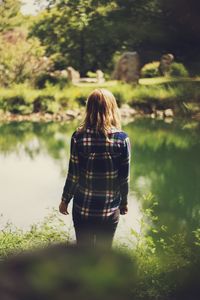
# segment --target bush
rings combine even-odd
[[[189,75],[189,74],[185,66],[181,63],[172,63],[171,68],[170,66],[169,76],[174,77],[188,77]]]
[[[36,99],[34,100],[33,105],[33,112],[38,113],[36,112],[40,112],[57,113],[59,110],[60,106],[55,100],[54,96],[50,95],[41,95]]]
[[[48,73],[42,73],[38,75],[35,79],[34,86],[37,88],[41,89],[45,88],[47,82],[52,83],[50,84],[54,84],[56,83],[54,78]]]
[[[45,88],[48,83],[52,84],[53,85],[58,85],[62,90],[68,83],[68,81],[67,77],[64,76],[51,74],[47,72],[45,72],[40,74],[35,78],[34,85],[35,87],[41,89]]]
[[[159,61],[153,61],[153,62],[146,64],[145,64],[141,70],[141,76],[144,78],[159,77],[159,72],[158,68],[160,63]]]
[[[5,87],[9,87],[15,83],[23,83],[28,80],[31,81],[36,75],[44,70],[48,69],[50,63],[49,60],[44,57],[44,49],[36,38],[32,38],[28,39],[22,32],[17,31],[12,33],[12,37],[11,41],[6,35],[0,35],[0,85]],[[13,40],[17,40],[14,43]]]
[[[4,100],[1,106],[4,110],[4,111],[7,110],[12,113],[16,114],[20,114],[24,115],[32,113],[33,108],[31,103],[26,103],[23,95],[15,95],[17,96],[12,96]]]
[[[92,78],[96,78],[97,76],[98,75],[94,72],[90,71],[89,70],[86,74],[87,77]]]

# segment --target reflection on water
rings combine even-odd
[[[121,240],[126,240],[132,226],[138,231],[141,214],[139,209],[140,205],[146,208],[152,203],[142,202],[142,195],[152,192],[158,204],[156,211],[159,217],[160,223],[166,225],[171,232],[176,232],[184,230],[189,232],[200,224],[200,186],[199,182],[200,174],[200,151],[199,130],[188,124],[181,122],[175,122],[168,124],[161,121],[141,119],[124,126],[124,130],[130,135],[132,147],[131,189],[129,200],[129,215],[121,217],[120,226],[116,236]],[[42,219],[47,212],[46,207],[58,207],[67,170],[69,155],[70,137],[77,125],[76,123],[37,123],[25,122],[17,123],[0,124],[0,180],[1,184],[0,195],[1,211],[4,221],[9,220],[17,226],[24,228]],[[62,216],[67,223],[72,225],[71,217]]]

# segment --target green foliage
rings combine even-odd
[[[108,3],[102,0],[97,3],[91,0],[89,1],[79,0],[77,1],[56,1],[52,7],[39,15],[32,27],[31,35],[37,36],[46,47],[46,52],[48,56],[53,56],[54,64],[61,69],[71,66],[80,71],[81,75],[85,75],[87,71],[106,68],[116,47],[112,25],[107,16],[115,6],[114,0]],[[56,43],[52,43],[51,40],[56,40]]]
[[[176,59],[183,61],[188,68],[193,68],[195,73],[199,73],[199,68],[196,63],[199,59],[199,47],[197,42],[200,31],[198,24],[198,19],[199,3],[195,0],[191,0],[190,3],[186,0],[165,1],[151,0],[134,1],[130,0],[125,1],[117,0],[108,1],[102,0],[97,1],[93,0],[88,1],[82,0],[50,0],[46,1],[48,8],[41,11],[37,16],[29,18],[21,16],[20,11],[21,1],[8,0],[4,0],[0,7],[0,32],[7,33],[19,26],[25,25],[28,29],[30,35],[38,37],[45,49],[45,55],[52,58],[54,65],[54,69],[62,70],[71,65],[76,69],[80,71],[82,76],[85,76],[88,70],[94,71],[100,69],[107,73],[113,71],[114,65],[119,55],[125,51],[138,51],[141,57],[141,61],[151,61],[159,58],[161,54],[166,52],[166,49],[175,55]],[[182,74],[185,72],[176,70],[173,74]],[[37,0],[40,6],[44,5],[43,1]],[[153,76],[150,72],[147,76]],[[186,47],[187,44],[192,47]]]
[[[75,247],[72,252],[67,251],[67,245],[70,241],[70,235],[63,220],[59,218],[58,213],[55,209],[45,218],[43,222],[37,225],[32,225],[28,231],[23,231],[13,227],[13,225],[8,224],[2,228],[0,235],[0,257],[4,260],[14,254],[38,248],[46,248],[42,256],[38,264],[38,252],[32,252],[32,258],[37,255],[37,263],[34,259],[34,269],[31,268],[31,258],[29,264],[29,270],[34,271],[30,277],[33,281],[35,286],[40,286],[43,290],[48,291],[50,282],[59,276],[63,279],[72,281],[79,280],[79,291],[85,291],[82,286],[87,286],[86,292],[98,292],[105,297],[107,293],[117,286],[119,290],[120,298],[126,295],[137,300],[142,299],[148,300],[159,299],[168,299],[174,295],[178,295],[180,290],[187,289],[187,283],[190,289],[190,283],[185,282],[185,276],[181,277],[181,273],[190,274],[189,281],[194,277],[191,272],[194,268],[195,264],[199,265],[199,243],[189,242],[184,233],[176,234],[170,236],[166,234],[169,229],[165,226],[161,225],[159,219],[155,214],[155,209],[158,205],[152,194],[148,194],[143,197],[143,203],[148,203],[148,207],[142,211],[143,217],[140,223],[140,230],[139,232],[132,229],[132,234],[135,238],[135,243],[126,250],[126,254],[123,253],[125,249],[121,245],[118,251],[118,259],[115,260],[117,252],[116,253],[103,252],[101,258],[97,257],[98,251],[92,252],[88,249],[82,249],[80,253]],[[48,248],[46,246],[61,243],[66,243],[65,250],[63,246]],[[199,241],[199,227],[194,233]],[[48,281],[44,280],[46,272],[48,269]],[[17,255],[16,259],[23,259],[23,256]],[[70,264],[76,265],[76,268],[69,268]],[[8,270],[4,269],[4,279]],[[193,288],[199,288],[194,283]],[[60,265],[56,268],[55,262]],[[123,269],[124,276],[120,275]],[[74,259],[72,253],[76,254]],[[67,263],[68,269],[64,263]],[[57,287],[54,283],[54,288]],[[69,286],[67,290],[69,293]]]
[[[19,0],[4,0],[0,2],[0,33],[3,32],[10,30],[20,25],[21,21],[20,9],[21,5],[21,1]]]
[[[42,72],[35,76],[34,82],[34,86],[37,88],[41,89],[45,88],[48,84],[55,85],[62,89],[62,88],[66,87],[66,86],[69,82],[67,78],[67,77],[61,75],[57,75],[49,72]]]
[[[103,249],[81,249],[71,246],[67,246],[63,242],[55,245],[22,254],[9,257],[1,264],[0,277],[0,295],[3,300],[11,291],[15,291],[13,299],[46,299],[50,300],[59,299],[76,299],[99,300],[103,299],[116,300],[128,300],[132,299],[132,290],[136,283],[136,272],[137,268],[134,263],[128,256],[118,251],[106,251]],[[5,281],[9,283],[9,288],[5,290],[1,287],[5,285]],[[17,266],[17,273],[15,267],[15,266]]]
[[[146,78],[160,77],[159,76],[159,72],[158,68],[160,63],[157,61],[155,61],[144,65],[142,69],[141,70],[141,77]]]
[[[198,246],[200,246],[200,228],[199,228],[194,231],[193,232],[193,233],[195,237],[195,244]]]
[[[198,253],[198,250],[194,244],[189,242],[185,233],[174,234],[172,235],[167,234],[168,228],[161,223],[159,219],[155,214],[155,210],[158,205],[153,196],[151,193],[144,195],[142,202],[147,204],[148,208],[143,209],[143,216],[140,223],[140,231],[138,232],[132,229],[132,233],[137,241],[133,251],[138,263],[139,281],[136,292],[140,299],[168,299],[169,295],[174,293],[178,285],[182,280],[181,276],[177,277],[181,270],[185,271],[190,269],[190,267],[193,263],[194,255],[198,260],[198,254],[193,255],[192,254],[195,248]],[[199,228],[195,232],[198,237]],[[195,244],[199,246],[198,243]]]
[[[43,59],[44,49],[40,45],[39,41],[35,38],[29,39],[27,40],[23,32],[18,31],[0,36],[0,86],[9,86],[15,83],[21,83],[28,79],[31,80],[40,72],[47,67],[46,61]]]
[[[92,78],[96,78],[96,73],[91,71],[88,71],[86,74],[87,77]]]
[[[113,82],[108,82],[103,85],[93,84],[80,84],[80,86],[73,86],[68,84],[65,78],[54,77],[60,83],[54,86],[49,83],[41,77],[40,88],[45,84],[45,88],[36,90],[26,85],[15,85],[11,88],[8,89],[0,88],[0,107],[4,112],[8,111],[14,113],[18,113],[28,114],[32,112],[63,112],[66,108],[73,109],[81,106],[85,106],[86,100],[89,94],[97,87],[101,87],[108,88],[115,96],[119,106],[126,103],[133,107],[139,108],[146,107],[151,107],[153,104],[163,108],[171,106],[172,104],[177,107],[177,111],[184,112],[192,111],[193,107],[190,107],[189,102],[198,103],[200,96],[200,89],[198,81],[167,81],[166,83],[158,84],[147,84],[147,79],[145,79],[145,84],[141,84],[136,87],[130,85]],[[44,79],[48,79],[45,74]]]
[[[171,68],[170,66],[169,76],[176,77],[189,77],[189,74],[185,66],[181,63],[174,63],[176,62],[172,63]]]
[[[41,223],[35,224],[32,225],[29,230],[25,231],[15,227],[12,223],[8,223],[1,228],[0,235],[0,258],[5,257],[12,253],[18,253],[28,249],[38,248],[39,247],[43,247],[56,242],[64,242],[69,243],[70,239],[69,232],[63,220],[59,216],[57,209],[53,209],[44,219]]]

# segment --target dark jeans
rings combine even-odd
[[[92,248],[96,247],[105,248],[110,248],[112,247],[112,243],[114,236],[119,220],[119,216],[120,214],[119,209],[111,216],[102,221],[102,218],[94,217],[90,217],[86,218],[77,213],[73,208],[73,219],[75,231],[76,236],[77,246],[81,246]]]

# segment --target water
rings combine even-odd
[[[127,216],[122,215],[115,239],[125,242],[131,238],[130,229],[140,230],[140,220],[142,216],[141,208],[151,207],[154,201],[159,202],[154,211],[158,218],[157,226],[166,225],[169,233],[186,232],[190,235],[192,231],[198,227],[200,222],[200,144],[198,124],[191,122],[175,121],[171,123],[146,119],[139,119],[122,127],[130,136],[132,148],[130,193],[129,198],[129,212]],[[77,122],[65,123],[52,123],[13,122],[0,124],[0,213],[2,214],[1,223],[5,224],[8,220],[18,227],[28,229],[31,224],[41,221],[52,207],[58,208],[66,176],[69,157],[70,138],[77,125]],[[63,220],[72,228],[71,214],[67,216],[62,216]],[[144,200],[142,196],[152,192],[155,197]]]

